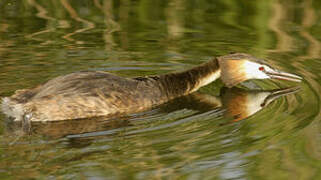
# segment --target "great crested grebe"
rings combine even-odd
[[[112,116],[120,114],[137,112],[150,107],[161,104],[177,97],[189,94],[210,83],[220,78],[227,87],[232,87],[243,81],[251,79],[281,79],[299,82],[303,79],[296,75],[279,71],[274,69],[259,59],[247,54],[241,53],[235,53],[214,58],[208,62],[188,70],[182,72],[178,72],[154,76],[131,78],[120,77],[109,73],[99,71],[93,72],[77,72],[55,78],[33,89],[28,89],[18,90],[10,97],[3,98],[2,105],[3,112],[8,116],[13,118],[18,121],[22,120],[27,121],[53,121],[73,119],[80,119],[105,116]]]
[[[183,109],[193,113],[192,116],[208,118],[215,118],[224,117],[226,121],[219,121],[219,126],[242,120],[251,116],[265,108],[272,102],[277,99],[297,92],[301,89],[298,87],[293,87],[280,89],[266,90],[258,90],[239,88],[235,87],[231,88],[224,87],[220,89],[220,95],[218,96],[197,92],[184,96],[175,99],[166,104],[159,106],[154,110],[150,111],[126,115],[125,116],[105,119],[105,117],[91,118],[62,121],[47,121],[46,123],[39,121],[28,122],[25,124],[18,121],[6,121],[6,129],[4,133],[15,134],[13,135],[37,134],[52,138],[59,138],[67,136],[68,139],[89,138],[93,136],[111,135],[109,130],[122,128],[136,125],[135,121],[131,121],[132,119],[141,118],[147,119],[151,117],[155,118],[155,113],[172,113],[179,112]],[[167,123],[166,126],[160,126],[157,128],[165,128],[195,120],[195,118],[180,118],[178,117],[176,121]]]

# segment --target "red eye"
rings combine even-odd
[[[264,71],[265,70],[264,67],[259,67],[259,68],[260,71]]]

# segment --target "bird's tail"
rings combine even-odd
[[[16,121],[21,121],[23,117],[24,113],[24,110],[22,104],[16,103],[18,102],[13,101],[8,97],[4,97],[3,99],[2,97],[1,108],[2,112],[9,117],[15,118],[13,119]]]

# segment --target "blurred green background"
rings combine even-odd
[[[207,109],[197,110],[189,107],[200,103],[195,100],[170,103],[125,120],[118,119],[116,124],[86,124],[80,128],[95,126],[95,133],[82,135],[70,132],[68,136],[57,135],[67,129],[78,128],[79,124],[58,126],[49,131],[39,128],[33,135],[21,135],[21,127],[16,127],[1,114],[0,135],[0,178],[5,179],[197,179],[321,179],[321,118],[320,114],[321,74],[321,43],[321,0],[255,0],[249,1],[239,0],[99,0],[0,0],[0,96],[10,96],[16,89],[31,88],[56,76],[82,70],[102,70],[128,77],[156,74],[182,70],[204,62],[215,56],[223,55],[232,52],[245,52],[267,60],[271,64],[280,69],[303,76],[305,80],[299,84],[302,91],[277,100],[255,115],[241,121],[224,125],[229,119],[219,116]],[[293,83],[274,81],[254,81],[255,86],[264,89],[293,86]],[[199,90],[205,94],[218,97],[219,91],[217,82]]]

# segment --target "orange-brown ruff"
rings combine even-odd
[[[155,76],[132,78],[127,78],[121,77],[104,72],[78,72],[58,77],[49,81],[48,82],[33,89],[17,90],[13,96],[4,98],[2,104],[2,110],[7,116],[12,117],[16,120],[41,121],[54,121],[72,119],[78,119],[105,116],[109,116],[126,113],[136,112],[165,102],[177,97],[191,93],[219,78],[222,71],[223,81],[227,86],[233,86],[242,81],[249,79],[245,77],[238,77],[243,74],[237,70],[238,73],[232,73],[233,71],[226,68],[239,68],[236,66],[246,60],[256,60],[253,56],[238,53],[225,56],[221,56],[201,65],[186,71]],[[232,65],[236,61],[237,65]]]

